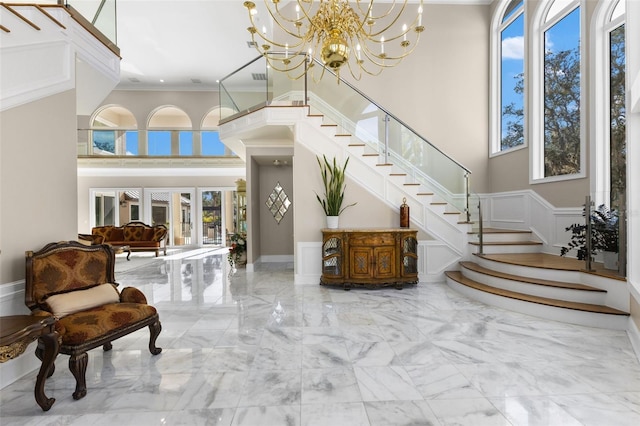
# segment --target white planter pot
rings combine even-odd
[[[616,270],[618,269],[618,253],[614,252],[603,251],[603,257],[604,265],[605,269]]]
[[[339,224],[339,216],[326,216],[327,226],[327,228],[332,229],[337,229]]]

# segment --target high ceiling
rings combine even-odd
[[[217,89],[216,81],[258,56],[257,51],[246,44],[249,39],[247,14],[241,0],[182,0],[178,1],[160,0],[117,0],[118,45],[121,50],[121,82],[116,89],[163,90],[208,90]]]
[[[247,44],[251,39],[248,32],[249,20],[242,0],[117,0],[117,44],[121,50],[121,80],[116,89],[141,90],[217,90],[217,81],[258,56],[258,52]],[[425,4],[434,3],[469,4],[487,4],[492,0],[425,0]],[[263,0],[253,0],[259,7]]]

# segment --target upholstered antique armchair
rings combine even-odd
[[[26,274],[25,303],[35,316],[53,316],[57,319],[56,330],[59,335],[60,345],[59,353],[69,355],[69,368],[76,380],[76,388],[72,398],[79,399],[86,395],[86,381],[85,377],[88,361],[87,351],[102,345],[105,352],[112,349],[112,341],[147,326],[150,330],[149,350],[155,356],[163,350],[154,345],[162,327],[156,309],[148,304],[143,293],[136,288],[127,287],[118,292],[114,274],[115,254],[109,245],[85,245],[76,241],[50,243],[37,252],[26,251]],[[42,360],[43,350],[40,346],[36,349],[36,356]],[[54,372],[52,367],[48,377]]]

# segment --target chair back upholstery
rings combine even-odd
[[[77,290],[87,289],[104,283],[115,283],[115,253],[109,245],[94,245],[88,246],[76,241],[64,241],[56,243],[50,243],[37,252],[26,251],[25,303],[30,310],[40,309],[47,310],[46,299],[50,296]]]

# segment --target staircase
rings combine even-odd
[[[625,280],[584,272],[584,262],[538,252],[541,243],[534,240],[531,231],[488,229],[483,233],[483,253],[478,253],[479,244],[477,232],[469,243],[476,252],[471,256],[473,260],[459,262],[460,271],[446,271],[446,280],[450,287],[476,300],[492,305],[534,316],[570,323],[602,328],[623,330],[627,329],[629,300]]]
[[[358,183],[387,204],[391,208],[395,210],[405,201],[409,205],[411,213],[411,226],[420,229],[434,238],[440,245],[442,264],[439,270],[422,269],[421,280],[427,275],[431,276],[433,281],[441,281],[445,270],[463,258],[466,252],[472,224],[466,221],[466,214],[450,204],[442,200],[434,189],[429,187],[424,183],[418,183],[402,169],[393,163],[392,159],[385,161],[384,157],[337,125],[331,122],[322,113],[310,111],[304,123],[318,130],[334,142],[334,152],[330,152],[325,141],[316,145],[307,137],[299,142],[318,155],[324,154],[350,158],[347,176]]]
[[[119,49],[71,8],[55,4],[45,5],[0,3],[0,51],[2,58],[2,79],[0,79],[0,111],[2,111],[72,89],[76,89],[77,107],[78,115],[89,115],[118,83],[120,74],[120,64]]]
[[[345,82],[338,90],[333,86],[327,90],[314,86],[314,91],[285,89],[277,99],[265,100],[261,109],[245,105],[220,126],[220,138],[244,159],[242,138],[255,139],[257,131],[269,127],[272,135],[278,126],[286,129],[286,134],[291,135],[298,170],[314,167],[312,154],[350,160],[346,176],[394,211],[405,201],[411,209],[411,226],[420,230],[427,238],[419,237],[419,282],[438,282],[446,279],[449,286],[479,301],[528,314],[565,322],[614,329],[626,329],[629,319],[630,296],[625,281],[584,272],[582,262],[542,253],[543,248],[550,249],[547,237],[544,244],[529,230],[486,229],[484,233],[482,249],[463,208],[456,209],[453,205],[465,205],[468,171],[416,134],[425,145],[401,147],[408,154],[406,159],[379,141],[403,136],[400,131],[389,138],[387,124],[390,116],[410,136],[413,131],[383,110],[376,110],[377,105]],[[313,243],[295,241],[298,251],[296,279],[297,284],[317,282],[319,249]],[[549,210],[545,203],[534,200],[538,215],[546,216]],[[300,223],[300,234],[316,232],[317,227]],[[458,167],[457,171],[442,166],[438,156]],[[377,119],[372,130],[358,120]],[[421,158],[422,149],[435,151],[430,159]],[[298,200],[312,201],[308,194],[298,193]],[[463,191],[450,181],[461,182],[460,176],[465,180]],[[353,114],[353,110],[368,112],[365,116]],[[381,136],[381,122],[385,123],[385,136]],[[447,170],[446,174],[436,174],[441,169]],[[345,95],[345,85],[351,91]],[[339,110],[349,105],[350,110]]]

